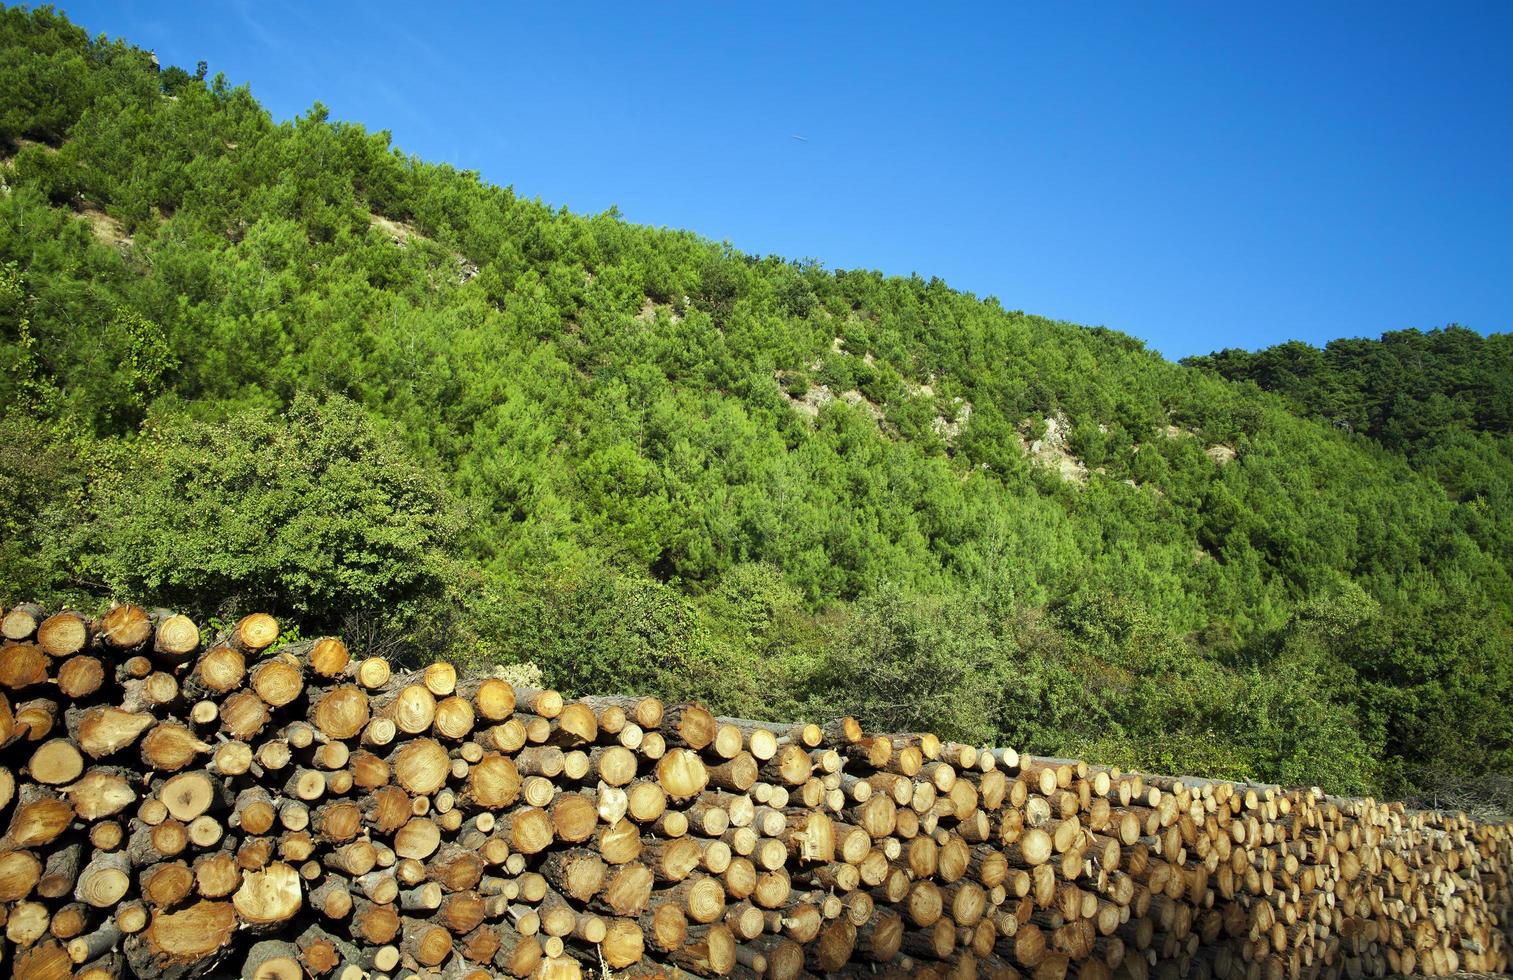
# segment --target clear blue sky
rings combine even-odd
[[[202,58],[286,120],[321,100],[335,117],[390,131],[403,150],[473,170],[524,195],[590,213],[616,204],[634,222],[690,228],[750,252],[939,277],[1013,308],[1129,332],[1169,355],[1459,323],[1488,333],[1513,327],[1513,2],[1478,3],[824,4],[424,4],[67,2],[60,6],[89,30],[126,38],[189,70]]]

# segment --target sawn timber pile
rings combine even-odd
[[[490,678],[462,678],[445,662],[400,677],[383,659],[355,656],[333,636],[274,649],[280,626],[269,615],[252,614],[202,648],[199,628],[183,616],[120,605],[98,620],[23,604],[0,616],[0,905],[8,969],[20,978],[358,977],[546,977],[680,975],[789,978],[820,975],[1267,979],[1505,970],[1513,839],[1507,826],[1306,790],[1144,775],[939,741],[932,734],[865,734],[854,720],[784,726],[717,718],[701,707],[625,697],[572,699]]]

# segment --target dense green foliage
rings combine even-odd
[[[244,88],[152,66],[143,52],[88,35],[49,12],[0,12],[0,521],[0,602],[28,595],[89,605],[120,595],[155,597],[210,616],[228,599],[422,654],[533,662],[565,690],[651,690],[761,717],[846,708],[872,721],[1132,764],[1359,789],[1411,790],[1453,770],[1513,770],[1513,577],[1503,511],[1508,467],[1505,399],[1502,430],[1476,420],[1461,487],[1444,492],[1457,453],[1407,457],[1300,413],[1292,401],[1161,359],[1128,336],[1033,317],[930,281],[754,257],[688,234],[564,212],[393,150],[386,134],[329,121],[320,105],[292,123],[275,123]],[[1025,450],[1043,434],[1079,479],[1067,480]]]

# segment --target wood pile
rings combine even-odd
[[[1266,980],[1505,971],[1513,842],[1508,826],[1305,790],[1145,775],[908,735],[867,734],[849,717],[826,725],[765,725],[635,696],[566,699],[554,691],[514,687],[498,677],[464,678],[445,662],[404,674],[329,637],[282,646],[272,616],[251,614],[203,646],[197,624],[172,613],[119,605],[99,619],[22,604],[0,615],[0,921],[5,969],[22,978],[383,977],[880,976]]]

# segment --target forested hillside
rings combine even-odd
[[[882,729],[930,727],[944,734],[1152,768],[1397,793],[1442,788],[1451,773],[1513,773],[1513,547],[1509,547],[1506,337],[1469,408],[1457,371],[1431,376],[1416,399],[1475,420],[1426,446],[1389,399],[1322,369],[1273,394],[1162,358],[1120,333],[1045,320],[928,280],[751,256],[695,235],[561,210],[393,148],[387,135],[330,120],[319,104],[292,123],[275,123],[245,87],[153,65],[147,53],[88,34],[48,11],[0,13],[0,604],[28,597],[93,607],[119,596],[169,602],[208,617],[267,607],[384,653],[445,648],[454,659],[532,661],[561,689],[695,695],[733,713],[773,718],[847,709]]]

